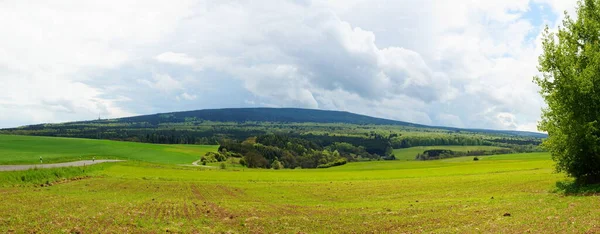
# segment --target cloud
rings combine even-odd
[[[456,115],[440,113],[436,117],[437,123],[438,123],[444,126],[455,127],[463,128],[464,126],[464,124],[460,118],[461,117],[456,116]]]
[[[170,75],[166,74],[153,74],[151,80],[142,79],[138,79],[137,81],[138,83],[149,87],[166,93],[174,91],[183,89],[181,82],[171,77]]]
[[[147,1],[142,4],[128,0],[117,3],[89,1],[69,1],[60,3],[56,2],[32,1],[26,2],[9,0],[0,2],[0,82],[4,90],[0,93],[0,101],[3,105],[0,117],[0,127],[7,127],[44,122],[58,122],[98,118],[98,114],[108,117],[116,117],[134,114],[136,110],[124,109],[115,99],[99,97],[106,94],[101,91],[102,87],[89,86],[85,84],[91,79],[107,71],[116,69],[137,59],[145,53],[140,48],[158,43],[167,32],[171,31],[176,22],[187,16],[190,2],[181,2],[175,5],[157,1]],[[111,79],[105,76],[100,79]]]
[[[182,93],[181,95],[177,96],[177,100],[185,100],[190,101],[195,100],[197,99],[197,95],[189,94],[186,92]]]
[[[250,2],[190,0],[173,3],[158,1],[125,1],[115,2],[73,1],[67,4],[12,1],[0,3],[0,80],[4,89],[0,96],[0,128],[31,123],[92,119],[99,114],[109,117],[203,108],[257,106],[300,107],[342,110],[417,123],[475,128],[532,129],[539,118],[543,102],[537,93],[538,88],[530,81],[536,73],[537,57],[541,51],[540,32],[546,22],[554,29],[560,21],[563,9],[573,13],[574,1],[534,0],[444,1],[436,0],[266,1],[256,4]]]
[[[193,65],[196,61],[195,59],[183,53],[165,52],[154,57],[157,61],[165,63],[177,64],[182,65]]]

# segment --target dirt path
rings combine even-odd
[[[198,164],[202,161],[200,160],[198,160],[191,163],[193,164],[191,165],[196,166],[210,168],[216,168],[213,166],[200,165]]]
[[[124,160],[93,160],[95,161],[89,160],[81,160],[83,161],[78,161],[62,163],[48,164],[44,164],[22,165],[0,165],[0,171],[19,171],[31,169],[36,168],[55,168],[62,167],[79,166],[83,166],[102,163],[107,162],[119,162]]]

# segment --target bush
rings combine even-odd
[[[211,152],[206,153],[201,159],[201,163],[202,161],[203,165],[206,165],[206,163],[210,163],[217,162],[217,159],[215,158],[215,154]]]
[[[474,157],[473,160],[474,161],[478,161],[480,159],[478,157]]]
[[[220,169],[226,169],[226,164],[222,162],[219,166]]]
[[[203,158],[205,158],[208,163],[215,162],[220,162],[228,160],[227,159],[226,153],[227,154],[226,150],[224,153],[208,152],[207,152]]]
[[[283,168],[283,164],[280,161],[276,160],[271,164],[271,168],[272,168],[276,170],[282,169]]]
[[[239,161],[240,165],[245,166],[247,166],[247,164],[244,158],[241,158]]]
[[[317,168],[327,168],[337,166],[343,165],[347,163],[347,160],[344,158],[336,160],[336,161],[325,164],[318,165]]]

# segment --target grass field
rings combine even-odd
[[[422,153],[426,150],[435,149],[444,149],[456,151],[463,151],[484,150],[488,150],[501,149],[501,147],[489,146],[417,146],[419,147],[414,147],[399,149],[394,149],[393,152],[397,160],[407,161],[414,160],[416,155]]]
[[[468,158],[428,161],[381,161],[350,163],[343,166],[326,169],[279,170],[231,168],[224,170],[130,161],[99,166],[75,180],[64,180],[49,187],[0,187],[0,232],[67,232],[157,233],[161,232],[204,233],[232,232],[237,233],[340,233],[348,232],[405,233],[424,232],[447,233],[524,233],[571,233],[600,232],[600,202],[596,196],[567,196],[553,192],[556,182],[566,179],[562,174],[553,173],[553,163],[547,153],[533,153],[489,156],[475,162]],[[23,172],[2,172],[0,178],[14,178],[9,175]]]
[[[40,155],[45,163],[51,163],[80,160],[84,159],[114,159],[135,160],[158,163],[175,164],[189,164],[202,156],[209,151],[216,151],[218,146],[188,145],[160,145],[113,141],[67,138],[41,137],[4,135],[0,135],[0,164],[32,164],[39,163]]]

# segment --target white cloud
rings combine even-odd
[[[505,0],[471,1],[423,0],[282,1],[266,0],[258,4],[242,1],[180,1],[173,3],[154,1],[75,1],[64,3],[5,1],[0,4],[0,79],[4,91],[0,95],[0,128],[31,123],[89,119],[101,115],[111,117],[170,110],[174,100],[198,102],[210,99],[216,108],[222,103],[256,106],[302,107],[343,110],[418,123],[482,128],[531,129],[538,120],[543,103],[530,79],[536,74],[537,57],[540,52],[539,32],[543,25],[530,17],[543,17],[538,14],[559,15],[549,20],[554,28],[565,9],[573,13],[574,1],[540,0]],[[549,6],[546,12],[530,15],[526,13]],[[217,92],[222,93],[220,99],[206,96]],[[144,106],[131,103],[149,103]]]
[[[0,115],[0,127],[6,127],[43,122],[56,122],[98,118],[99,114],[104,117],[114,117],[130,115],[136,111],[123,109],[115,99],[101,97],[106,94],[98,87],[90,86],[84,83],[104,71],[117,68],[144,55],[143,51],[137,51],[135,48],[153,44],[160,41],[165,32],[171,31],[174,23],[187,15],[188,6],[183,2],[177,5],[158,1],[148,1],[141,4],[134,1],[107,2],[87,1],[48,2],[44,1],[10,1],[0,1],[0,82],[4,90],[0,94],[0,102],[3,106]]]
[[[456,115],[440,113],[436,116],[438,123],[444,126],[455,127],[463,128],[464,126],[464,124],[460,118],[461,117],[456,116]]]
[[[165,63],[177,64],[182,65],[193,65],[196,61],[195,59],[183,53],[165,52],[154,57],[157,61]]]
[[[177,96],[177,100],[185,100],[190,101],[195,100],[197,99],[197,95],[191,94],[189,94],[186,92],[182,93],[181,95]]]
[[[183,89],[183,86],[181,82],[173,78],[168,74],[153,74],[152,76],[152,80],[141,79],[137,79],[137,83],[145,85],[153,89],[155,89],[165,93]]]

